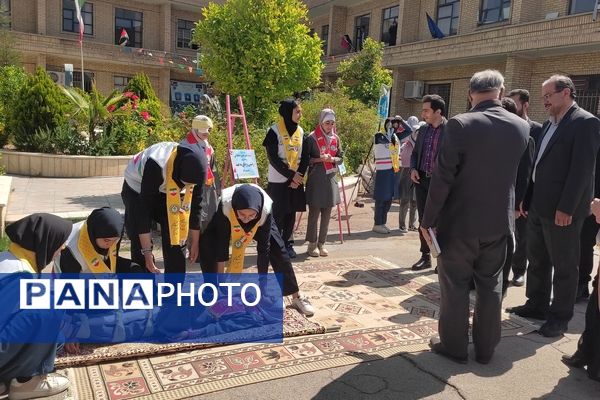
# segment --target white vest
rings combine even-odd
[[[232,186],[224,189],[223,188],[221,200],[222,204],[222,211],[225,217],[229,219],[229,215],[232,208],[231,202],[233,194],[236,188],[243,184],[236,184]],[[268,216],[271,212],[273,202],[266,192],[260,187],[254,184],[249,184],[252,186],[260,190],[263,196],[263,204],[262,209],[261,216],[258,222],[258,226],[262,226],[265,222]]]
[[[81,221],[81,222],[74,224],[70,235],[66,242],[66,246],[71,252],[75,259],[79,264],[81,268],[81,273],[92,273],[78,247],[78,243],[80,236],[81,230],[85,221]],[[59,272],[63,272],[60,265],[61,258],[60,254],[55,260],[54,264],[56,268]],[[110,273],[112,271],[106,271],[106,273]]]
[[[24,262],[18,259],[15,255],[8,251],[0,252],[0,274],[18,273],[23,272],[27,272],[31,273],[31,271]]]
[[[165,185],[166,181],[166,165],[173,151],[178,145],[176,142],[162,142],[153,145],[135,155],[129,162],[125,171],[125,180],[129,187],[139,194],[141,191],[141,183],[146,162],[150,159],[154,160],[162,169],[163,181],[159,189],[161,193],[166,193]]]
[[[269,163],[268,168],[268,182],[277,183],[284,183],[288,181],[288,178],[282,175]],[[279,133],[278,124],[274,124],[270,127],[275,133],[277,137],[278,141],[278,155],[280,159],[287,163],[286,153],[284,147],[283,139]],[[302,150],[302,141],[300,147],[298,151],[298,160],[300,161]],[[304,136],[304,131],[299,125],[298,128],[302,137]]]

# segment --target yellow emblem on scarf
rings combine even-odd
[[[182,201],[180,194],[181,190],[172,177],[174,161],[178,149],[174,149],[169,159],[166,168],[166,201],[168,221],[169,226],[170,242],[171,246],[183,245],[187,239],[189,228],[189,219],[192,194],[194,185],[185,185],[185,194]]]
[[[389,147],[390,155],[394,172],[399,172],[400,168],[400,156],[399,149],[400,147],[399,142],[397,139],[395,145],[390,139]]]
[[[34,252],[26,249],[15,243],[11,243],[9,247],[8,251],[14,255],[22,262],[27,266],[30,272],[35,273],[37,268],[36,256]]]
[[[290,138],[286,128],[285,123],[282,117],[280,117],[278,123],[278,130],[283,142],[287,162],[289,168],[295,171],[298,169],[300,148],[302,144],[302,136],[299,126]]]
[[[227,273],[241,273],[243,269],[245,253],[246,248],[252,240],[259,226],[257,222],[249,232],[245,232],[238,220],[235,212],[232,207],[229,214],[229,219],[231,227],[231,241],[232,253],[227,268]]]
[[[81,228],[80,234],[77,245],[80,252],[90,271],[97,274],[104,273],[116,273],[116,268],[117,248],[118,240],[110,247],[108,251],[110,266],[107,266],[102,255],[98,254],[93,245],[89,236],[86,221]]]

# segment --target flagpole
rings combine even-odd
[[[80,42],[80,47],[81,67],[81,86],[83,91],[85,92],[85,79],[84,70],[83,51],[83,44],[81,39]]]

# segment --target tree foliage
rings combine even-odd
[[[0,67],[11,65],[19,65],[20,61],[20,55],[14,48],[14,38],[10,31],[10,18],[6,9],[3,9],[4,5],[0,3]]]
[[[197,23],[193,39],[201,48],[201,65],[208,79],[214,82],[217,89],[225,93],[243,96],[247,114],[256,122],[263,123],[274,103],[295,93],[307,90],[319,83],[323,64],[321,60],[322,51],[320,39],[315,35],[310,36],[307,24],[307,8],[300,0],[229,0],[222,5],[211,3],[203,11],[204,19]]]
[[[371,38],[367,38],[364,43],[363,49],[350,60],[342,61],[338,67],[338,71],[348,93],[352,99],[357,99],[369,106],[376,106],[379,98],[382,85],[386,85],[390,86],[392,82],[391,71],[382,67],[383,49],[383,44],[377,42]]]
[[[4,128],[6,124],[7,117],[9,110],[13,108],[17,99],[17,95],[21,89],[21,88],[25,86],[28,80],[28,74],[24,71],[22,67],[12,66],[0,67],[0,147],[6,144],[9,137],[8,130]]]

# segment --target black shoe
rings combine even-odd
[[[292,245],[287,245],[286,247],[288,254],[291,259],[293,259],[297,257],[297,254],[294,249]]]
[[[562,336],[566,332],[568,328],[567,323],[558,321],[553,321],[549,320],[543,324],[538,331],[538,333],[545,337],[558,337]]]
[[[418,271],[426,269],[431,268],[432,264],[431,263],[431,259],[429,255],[423,255],[416,263],[412,265],[411,269],[414,271]]]
[[[576,302],[583,302],[588,301],[590,295],[589,290],[587,282],[585,285],[582,285],[578,286],[576,294]]]
[[[524,275],[522,274],[515,274],[512,280],[512,285],[518,287],[520,287],[524,286],[525,282]]]
[[[569,356],[567,355],[563,355],[561,361],[566,365],[573,368],[582,368],[586,366],[587,366],[588,362],[586,358],[578,351],[576,351],[573,355]]]
[[[489,364],[492,358],[492,355],[488,356],[484,356],[476,355],[476,357],[475,359],[477,363],[482,364]]]
[[[462,364],[467,364],[468,360],[467,356],[463,357],[458,357],[450,354],[442,344],[439,339],[435,338],[431,338],[429,343],[429,347],[430,347],[432,351],[439,355],[443,356],[455,362]]]
[[[546,320],[546,313],[536,309],[528,305],[522,305],[520,306],[510,307],[506,309],[506,312],[515,314],[522,317],[542,320]]]

